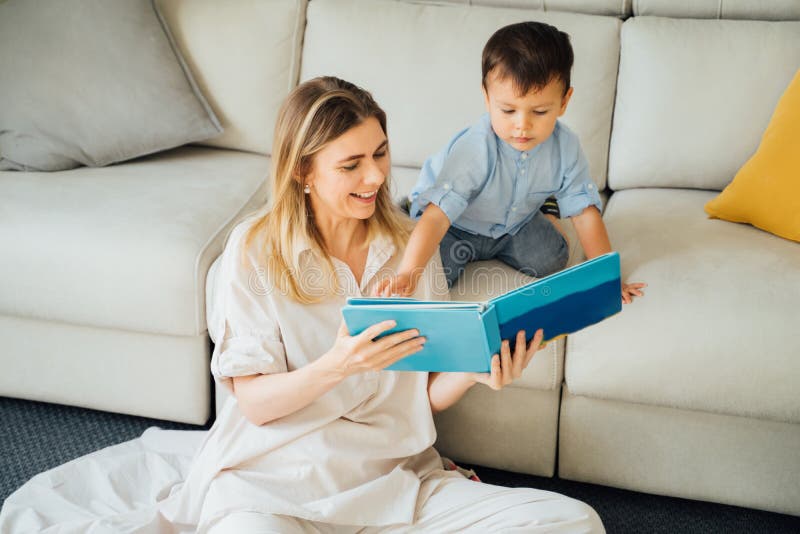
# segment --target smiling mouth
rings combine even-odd
[[[377,189],[375,191],[363,193],[351,193],[350,195],[358,199],[365,200],[369,200],[374,199],[377,193]]]

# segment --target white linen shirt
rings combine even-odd
[[[166,500],[161,512],[173,522],[199,525],[200,531],[216,518],[241,510],[287,515],[329,523],[361,525],[385,525],[413,522],[421,480],[434,471],[441,473],[441,459],[432,446],[436,437],[427,390],[428,373],[380,371],[352,375],[303,409],[262,426],[254,425],[244,418],[231,395],[196,456],[186,482]],[[242,255],[243,238],[253,219],[240,223],[232,232],[219,263],[208,317],[210,337],[216,342],[210,367],[219,387],[231,387],[231,377],[291,371],[308,364],[332,348],[341,319],[340,311],[347,297],[369,295],[380,275],[396,271],[400,256],[389,239],[375,239],[370,245],[365,270],[360,285],[344,262],[333,259],[340,290],[334,296],[315,304],[300,304],[268,283],[254,246]],[[425,299],[447,299],[447,291],[438,254],[427,267],[414,296]],[[311,249],[303,243],[297,250],[305,276],[321,272]]]

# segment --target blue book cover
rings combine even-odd
[[[390,319],[398,324],[385,334],[416,328],[427,340],[424,349],[399,361],[385,369],[401,371],[489,372],[492,355],[499,352],[502,339],[514,341],[519,330],[524,329],[529,342],[539,327],[543,329],[546,342],[585,328],[619,312],[621,308],[621,283],[619,254],[611,252],[532,282],[483,303],[424,301],[406,298],[350,298],[342,311],[349,333],[356,335],[373,324]]]

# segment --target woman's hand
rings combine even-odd
[[[526,335],[524,330],[520,330],[517,335],[514,352],[512,356],[509,340],[502,340],[500,354],[496,354],[492,357],[490,373],[472,373],[472,377],[476,382],[484,384],[495,390],[499,390],[508,385],[521,376],[523,371],[527,366],[537,351],[542,346],[543,330],[539,329],[526,347]]]
[[[341,323],[334,346],[318,360],[318,364],[329,370],[340,374],[342,379],[353,374],[380,370],[400,359],[417,352],[423,348],[426,338],[419,336],[418,330],[412,329],[394,333],[375,340],[379,335],[395,327],[396,323],[393,319],[372,325],[356,336],[350,336],[344,321]]]
[[[541,345],[543,337],[543,332],[540,328],[526,348],[525,344],[526,336],[524,329],[518,332],[514,352],[512,356],[508,340],[502,341],[500,355],[496,354],[492,357],[490,373],[474,373],[440,372],[429,374],[428,392],[432,412],[436,413],[444,410],[456,403],[468,390],[477,383],[483,383],[495,390],[499,390],[519,378]]]

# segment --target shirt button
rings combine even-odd
[[[523,160],[527,159],[528,155],[527,153],[523,153],[521,156],[521,157]]]
[[[513,212],[514,212],[518,209],[516,207],[512,207],[511,210]]]
[[[449,185],[451,184],[444,184],[443,187],[444,189],[449,190],[451,186]]]
[[[590,184],[586,187],[590,190],[594,189],[594,184]]]

